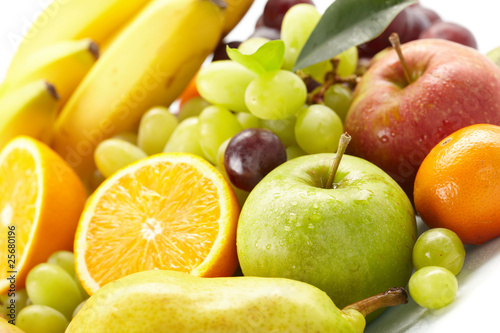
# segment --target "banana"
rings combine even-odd
[[[44,80],[38,80],[11,92],[4,94],[0,99],[0,149],[4,147],[7,142],[19,135],[25,135],[33,137],[41,141],[49,143],[59,104],[58,101],[58,96],[54,86]]]
[[[118,28],[126,22],[132,17],[151,0],[53,0],[34,22],[20,43],[9,70],[14,70],[25,65],[25,59],[35,52],[44,47],[61,41],[70,40],[77,40],[86,38],[90,38],[95,41],[98,45],[107,38]]]
[[[10,72],[4,82],[4,87],[1,92],[11,91],[26,84],[40,79],[44,79],[54,84],[60,97],[60,104],[64,105],[78,85],[82,80],[97,60],[99,53],[98,47],[96,43],[89,39],[75,41],[67,41],[59,42],[43,48],[27,57],[24,67],[17,67]]]
[[[226,17],[223,30],[223,36],[227,35],[228,33],[232,31],[234,27],[238,24],[245,15],[252,4],[253,4],[254,0],[226,0],[227,5],[225,13],[225,17]]]
[[[223,4],[220,0],[153,0],[124,28],[84,79],[63,109],[56,122],[54,138],[52,144],[53,148],[76,170],[85,182],[95,168],[93,157],[94,150],[99,142],[118,133],[133,130],[137,127],[143,113],[153,106],[161,105],[168,106],[177,98],[209,54],[213,51],[221,38],[224,21]]]

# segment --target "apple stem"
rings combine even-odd
[[[407,303],[408,301],[408,294],[404,288],[390,288],[389,290],[362,300],[347,306],[342,309],[342,311],[349,309],[353,309],[361,313],[365,317],[376,310],[390,306],[394,306]]]
[[[333,182],[338,168],[342,158],[349,143],[351,139],[351,136],[347,133],[343,133],[340,138],[338,148],[329,172],[329,174],[325,187],[326,188],[328,189],[333,187]]]
[[[412,81],[408,67],[402,52],[400,41],[399,37],[397,33],[392,33],[389,38],[389,40],[391,44],[395,50],[400,60],[406,80],[407,80],[408,84],[412,83]]]

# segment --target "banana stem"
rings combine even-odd
[[[339,145],[335,156],[333,162],[329,171],[329,175],[326,183],[325,188],[329,189],[332,188],[334,178],[342,158],[349,143],[351,139],[351,136],[347,133],[343,133],[340,138],[339,143]]]
[[[357,302],[347,306],[341,310],[344,311],[349,309],[353,309],[361,313],[365,317],[371,313],[381,308],[403,304],[408,303],[408,294],[404,288],[391,288],[391,289],[376,295]]]

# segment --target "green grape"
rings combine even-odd
[[[285,54],[282,68],[291,71],[302,49],[310,35],[321,18],[321,15],[317,9],[311,4],[302,4],[293,5],[286,13],[283,19],[281,30],[281,38],[285,44]]]
[[[108,177],[118,170],[140,159],[147,157],[147,154],[138,147],[130,142],[114,138],[106,139],[99,143],[94,153],[94,160],[98,170],[107,178]]]
[[[63,314],[56,310],[48,306],[42,305],[30,305],[21,310],[16,319],[16,326],[18,327],[27,333],[64,333],[69,323]]]
[[[224,106],[234,111],[241,112],[249,112],[245,102],[245,92],[250,82],[257,77],[257,74],[238,63],[230,60],[222,60],[213,62],[208,65],[201,68],[197,75],[196,84],[198,91],[203,98],[212,104]]]
[[[411,277],[409,281],[409,290],[411,297],[421,306],[430,309],[436,309],[444,307],[452,302],[456,295],[458,287],[458,283],[454,274],[445,268],[434,266],[426,266],[416,271]]]
[[[223,142],[219,147],[217,154],[217,162],[216,167],[221,173],[225,178],[230,185],[238,200],[241,208],[249,194],[249,192],[238,188],[232,184],[229,178],[225,169],[224,160],[225,151],[231,139],[229,138]]]
[[[220,167],[221,168],[225,171],[224,160],[225,151],[232,137],[227,139],[219,146],[217,154],[217,161],[215,165]]]
[[[14,292],[10,291],[6,294],[0,295],[0,313],[4,315],[8,320],[15,319],[20,311],[27,305],[28,299],[27,293],[25,289],[19,289]]]
[[[358,62],[358,52],[355,46],[346,50],[335,57],[339,60],[339,64],[337,70],[337,75],[344,77],[354,74],[356,70]]]
[[[141,118],[138,131],[137,144],[146,154],[151,155],[162,152],[172,133],[178,124],[177,117],[170,112],[166,107],[154,107],[146,112]]]
[[[285,119],[295,115],[298,110],[305,104],[307,96],[307,90],[306,86],[300,77],[290,71],[280,70],[265,73],[254,79],[248,86],[245,93],[245,98],[246,104],[251,113],[262,119]]]
[[[217,154],[219,147],[226,139],[230,138],[242,130],[243,128],[237,119],[227,108],[220,106],[209,106],[203,110],[199,117],[199,142],[202,150],[209,161],[214,164],[217,164]]]
[[[261,46],[270,40],[266,38],[262,37],[252,37],[242,42],[238,47],[238,51],[243,54],[247,54],[247,55],[255,53]]]
[[[56,251],[48,258],[47,262],[58,265],[65,269],[75,281],[80,291],[83,298],[87,298],[88,296],[87,292],[86,292],[78,278],[75,271],[75,260],[73,252],[67,251]]]
[[[72,315],[72,317],[73,319],[85,304],[87,300],[88,299],[86,299],[82,301],[75,309]]]
[[[74,256],[73,252],[61,250],[62,251],[57,251],[51,254],[47,260],[48,263],[50,263],[58,265],[67,271],[71,276],[75,276],[75,263]]]
[[[178,121],[180,122],[187,118],[195,116],[198,116],[204,108],[210,105],[210,103],[205,100],[201,97],[195,97],[191,99],[190,99],[184,103],[180,109],[177,118],[178,116]]]
[[[415,243],[413,250],[413,264],[416,270],[426,266],[437,266],[446,268],[456,275],[461,271],[465,258],[465,250],[462,242],[456,233],[446,228],[433,228],[422,233]]]
[[[292,116],[284,119],[275,120],[261,119],[259,122],[260,127],[266,128],[270,130],[279,137],[285,147],[287,147],[296,144],[295,135],[294,129],[296,121],[296,116]]]
[[[72,314],[77,305],[83,300],[83,298],[74,279],[68,272],[58,265],[49,263],[42,263],[31,269],[26,278],[26,290],[30,299],[33,304],[50,306],[65,315],[67,319],[71,319]]]
[[[202,151],[199,141],[200,136],[199,127],[199,117],[189,117],[179,123],[179,124],[173,132],[164,148],[163,152],[184,152],[191,153],[197,155],[206,159],[206,155]]]
[[[358,62],[358,53],[356,47],[352,47],[333,58],[339,59],[339,63],[337,69],[336,74],[341,77],[345,77],[353,74],[356,70]],[[303,69],[305,73],[310,75],[317,81],[321,83],[325,82],[324,78],[325,74],[332,71],[333,67],[329,59],[310,66]]]
[[[298,145],[291,145],[293,146],[286,147],[287,160],[291,160],[292,159],[300,156],[307,155],[307,153],[301,149]]]
[[[297,117],[295,128],[295,137],[300,148],[309,154],[322,153],[331,153],[336,152],[340,138],[343,132],[343,125],[339,116],[332,110],[325,105],[315,104],[301,110]]]
[[[121,132],[121,133],[114,135],[113,138],[120,139],[126,141],[135,145],[137,144],[137,134],[133,132]]]
[[[235,116],[241,125],[243,129],[260,127],[259,120],[259,118],[250,113],[242,112],[238,112]]]
[[[348,111],[352,101],[352,93],[350,89],[341,84],[334,84],[328,88],[325,92],[323,101],[325,105],[334,110],[344,123]]]

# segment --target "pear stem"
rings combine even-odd
[[[333,187],[333,182],[338,168],[342,158],[349,143],[351,139],[351,136],[347,133],[343,133],[340,138],[338,148],[329,172],[329,174],[325,187],[326,188],[328,189]]]
[[[400,41],[399,37],[397,33],[392,33],[389,38],[389,40],[391,44],[395,50],[398,56],[402,66],[405,77],[409,85],[412,81],[408,67],[402,52]]]
[[[390,306],[394,306],[407,303],[408,301],[408,294],[404,288],[391,288],[391,289],[376,295],[357,302],[347,306],[341,310],[344,311],[349,309],[353,309],[361,313],[365,317],[376,310]]]

